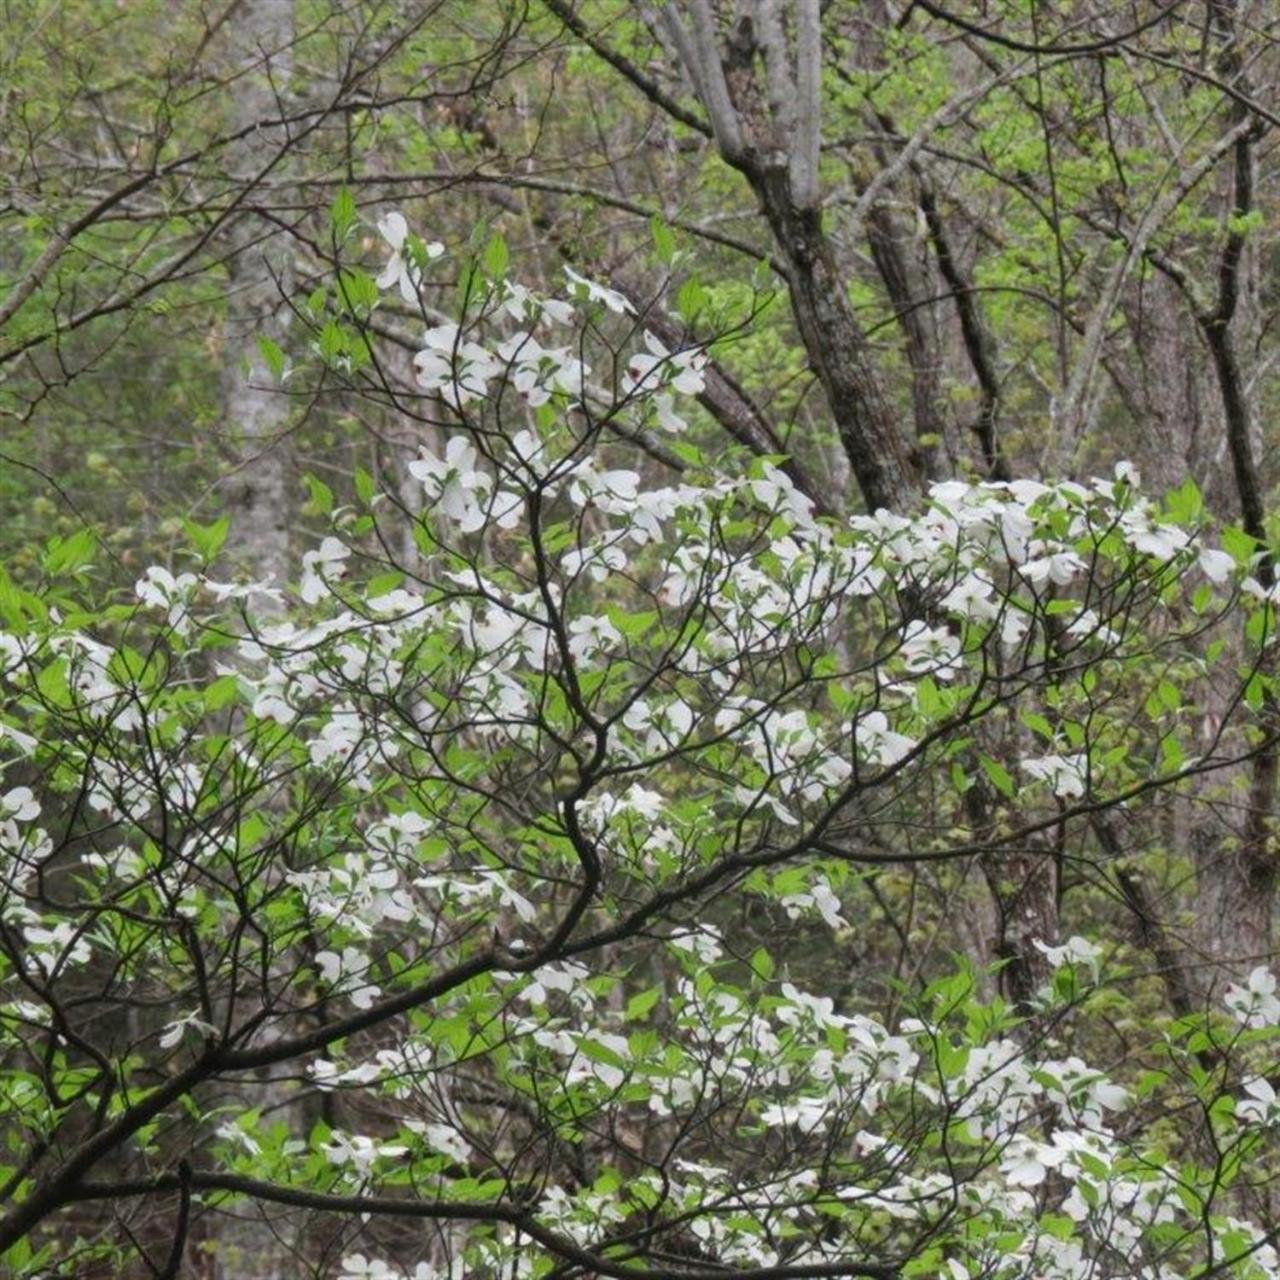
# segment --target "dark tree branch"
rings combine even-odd
[[[937,4],[932,0],[913,0],[913,7],[918,7],[931,16],[970,35],[1012,51],[1041,55],[1075,55],[1096,54],[1117,50],[1118,46],[1170,19],[1186,0],[1173,0],[1149,18],[1124,32],[1084,42],[1043,41],[1024,41],[971,21]],[[1080,26],[1088,19],[1081,19]]]
[[[687,110],[664,90],[656,81],[594,34],[576,13],[573,6],[565,0],[542,0],[544,6],[606,63],[610,65],[643,94],[647,99],[669,116],[706,137],[712,137],[711,127],[705,120]]]
[[[988,475],[993,480],[1008,480],[1012,475],[1001,450],[998,435],[998,422],[1001,394],[994,341],[979,311],[973,287],[963,272],[956,257],[931,184],[921,175],[919,186],[919,200],[942,276],[949,287],[959,317],[965,349],[979,386],[981,398],[974,430],[978,437]]]
[[[839,1263],[783,1265],[745,1270],[718,1267],[702,1270],[693,1265],[676,1269],[639,1268],[611,1260],[606,1254],[587,1249],[542,1225],[532,1214],[510,1205],[416,1200],[354,1194],[344,1195],[321,1193],[241,1176],[196,1171],[186,1174],[186,1183],[192,1191],[238,1193],[256,1200],[321,1212],[391,1217],[416,1220],[490,1223],[512,1226],[558,1256],[591,1272],[624,1280],[839,1280],[844,1277],[872,1280],[899,1280],[899,1266],[850,1259]],[[85,1202],[152,1195],[182,1189],[183,1174],[106,1183],[84,1183],[78,1186],[67,1202]]]

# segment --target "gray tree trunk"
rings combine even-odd
[[[287,248],[278,232],[255,217],[242,216],[233,223],[227,261],[228,285],[223,374],[224,432],[234,463],[227,481],[232,519],[225,555],[238,572],[283,583],[289,575],[290,478],[284,440],[289,418],[287,398],[280,393],[257,345],[260,335],[282,343],[287,315],[281,296],[281,284],[288,276]],[[240,74],[234,98],[233,130],[253,129],[228,150],[228,169],[242,183],[251,183],[275,167],[287,140],[285,129],[268,123],[280,117],[290,72],[294,17],[292,0],[243,0],[227,28],[232,45],[228,59]]]
[[[227,480],[231,525],[224,551],[228,567],[238,575],[283,586],[291,576],[290,538],[292,477],[284,439],[289,423],[288,403],[260,352],[258,339],[265,336],[283,347],[288,316],[281,294],[289,275],[289,246],[276,228],[249,214],[241,214],[231,225],[227,243],[227,294],[222,381],[224,415],[223,432],[232,464]],[[289,142],[285,127],[271,124],[286,112],[294,32],[294,0],[242,0],[227,26],[226,72],[237,75],[231,129],[249,131],[229,148],[225,162],[236,193],[249,190],[269,172],[277,177]],[[248,1202],[233,1216],[212,1217],[203,1240],[194,1241],[189,1254],[193,1274],[208,1274],[212,1280],[291,1280],[303,1270],[290,1245],[287,1226],[272,1223]],[[289,1114],[288,1086],[263,1081],[246,1096],[246,1104]],[[257,617],[269,616],[279,608],[266,596],[256,596],[251,604]]]

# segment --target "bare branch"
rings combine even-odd
[[[1151,202],[1130,239],[1127,252],[1109,274],[1087,325],[1082,351],[1076,360],[1054,416],[1063,456],[1068,458],[1077,448],[1087,417],[1087,407],[1107,330],[1124,286],[1136,264],[1140,261],[1150,240],[1187,195],[1255,125],[1245,118],[1215,142],[1197,162],[1185,169],[1174,183]]]
[[[509,1203],[478,1203],[322,1193],[231,1174],[191,1172],[188,1184],[195,1190],[243,1194],[257,1200],[325,1212],[359,1215],[364,1214],[412,1219],[502,1223],[514,1226],[549,1250],[587,1270],[623,1280],[829,1280],[851,1277],[869,1280],[898,1280],[900,1273],[896,1265],[846,1260],[840,1262],[768,1266],[742,1271],[718,1267],[706,1270],[684,1265],[675,1270],[640,1269],[607,1258],[542,1225],[536,1217]],[[140,1196],[180,1189],[180,1179],[170,1174],[146,1180],[80,1184],[70,1199],[76,1202]]]
[[[1184,4],[1186,0],[1173,0],[1149,18],[1120,34],[1105,36],[1093,41],[1067,42],[1059,40],[1043,42],[1026,42],[969,21],[930,0],[913,0],[913,4],[931,16],[978,38],[1018,52],[1042,55],[1068,54],[1073,55],[1102,53],[1115,50],[1118,45],[1158,25],[1170,17]],[[1083,25],[1086,19],[1082,18],[1075,26]]]
[[[821,152],[821,106],[822,50],[819,0],[797,0],[796,21],[796,58],[797,64],[795,129],[790,157],[790,177],[793,199],[798,209],[815,209],[819,202],[819,172]]]
[[[684,58],[693,60],[686,66],[697,85],[711,120],[717,143],[726,160],[736,165],[744,160],[746,153],[740,121],[730,97],[717,42],[714,17],[708,0],[691,0],[693,40],[691,47],[672,4],[663,7],[662,16]]]
[[[655,80],[593,33],[565,0],[542,0],[545,7],[601,58],[621,74],[647,98],[672,118],[706,136],[711,136],[711,129],[705,121],[685,108],[665,91]]]
[[[779,0],[756,0],[754,15],[755,34],[762,53],[765,66],[770,110],[777,134],[785,139],[793,133],[797,89],[791,66],[789,49],[779,12]]]

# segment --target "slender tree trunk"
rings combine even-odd
[[[918,469],[905,448],[898,424],[899,415],[885,391],[865,336],[853,312],[829,241],[823,232],[821,209],[795,203],[785,167],[765,163],[747,170],[788,270],[792,311],[805,349],[827,396],[833,418],[867,509],[912,510],[921,497]]]
[[[982,315],[971,281],[962,269],[931,184],[917,167],[920,206],[938,262],[939,269],[957,311],[964,347],[979,390],[978,410],[972,428],[980,449],[985,472],[992,480],[1009,480],[1012,475],[1001,449],[999,438],[999,417],[1002,397],[995,341]]]
[[[940,479],[945,474],[947,421],[943,385],[943,360],[934,309],[920,307],[901,227],[887,206],[878,203],[870,212],[867,223],[868,239],[872,255],[894,310],[905,344],[907,360],[911,372],[913,417],[915,426],[915,448],[920,470],[929,479]]]
[[[259,349],[259,337],[284,345],[287,311],[281,294],[288,280],[287,248],[276,228],[245,212],[232,225],[227,257],[227,304],[222,377],[224,432],[233,464],[227,480],[231,525],[224,554],[234,572],[281,586],[290,578],[291,474],[284,443],[289,418],[287,398],[281,393]],[[242,0],[226,30],[230,46],[226,57],[237,75],[232,127],[249,131],[231,148],[226,161],[238,187],[251,197],[253,184],[278,169],[289,140],[284,129],[268,123],[282,115],[292,67],[294,0]],[[212,1280],[290,1280],[300,1265],[280,1232],[250,1207],[239,1217],[218,1217],[196,1248],[213,1254]],[[254,1088],[251,1103],[289,1114],[287,1087],[264,1081]],[[252,603],[259,618],[274,611],[269,597],[259,596]]]
[[[1247,971],[1273,954],[1274,902],[1280,876],[1276,845],[1277,803],[1280,780],[1280,700],[1268,680],[1255,729],[1262,739],[1238,784],[1239,813],[1224,841],[1202,842],[1201,891],[1210,902],[1220,927],[1204,931],[1210,953],[1228,973]],[[1253,411],[1234,337],[1241,310],[1249,300],[1249,243],[1244,221],[1255,211],[1254,151],[1263,130],[1257,125],[1238,135],[1233,147],[1231,217],[1219,257],[1217,303],[1198,317],[1210,354],[1222,401],[1228,447],[1242,528],[1256,540],[1262,554],[1254,572],[1265,588],[1276,585],[1275,556],[1267,541],[1265,483],[1256,449]],[[1217,69],[1225,81],[1250,89],[1239,51],[1235,0],[1216,0],[1209,12],[1221,50]],[[1238,130],[1249,124],[1248,108],[1233,98],[1227,108],[1229,119]],[[1274,643],[1261,655],[1262,675],[1274,678],[1278,664]]]
[[[279,391],[258,347],[259,336],[281,343],[288,315],[281,298],[281,287],[289,273],[279,234],[256,218],[241,216],[233,225],[229,250],[223,374],[224,431],[234,463],[226,484],[230,492],[231,525],[225,555],[239,571],[282,583],[289,574],[290,477],[284,442],[288,421],[288,400]],[[229,150],[228,166],[244,183],[273,168],[287,142],[284,129],[264,124],[278,117],[291,69],[290,47],[294,29],[293,0],[243,0],[227,30],[234,46],[230,56],[241,73],[236,83],[233,129],[257,126]]]

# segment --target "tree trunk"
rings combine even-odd
[[[918,290],[914,287],[901,227],[886,205],[876,204],[867,217],[867,232],[870,249],[902,333],[911,374],[915,445],[921,471],[929,480],[942,479],[946,470],[945,442],[947,431],[946,399],[943,387],[943,359],[934,309],[919,306]]]
[[[291,475],[283,441],[289,419],[288,404],[259,350],[259,337],[284,345],[287,311],[281,295],[288,276],[287,251],[276,228],[244,213],[231,224],[227,256],[227,299],[222,377],[224,432],[233,464],[229,477],[231,525],[223,554],[234,573],[282,586],[290,576]],[[281,117],[290,74],[294,19],[293,0],[242,0],[226,29],[229,39],[228,70],[237,75],[232,130],[249,130],[228,150],[227,163],[237,193],[251,197],[254,184],[278,167],[288,143],[286,129],[266,123]],[[288,1280],[300,1267],[282,1231],[247,1205],[238,1215],[208,1218],[203,1240],[193,1241],[193,1252],[212,1256],[212,1280]],[[288,1086],[264,1081],[252,1089],[252,1104],[288,1115]],[[277,611],[269,596],[256,596],[251,605],[259,619]]]
[[[920,498],[919,471],[905,449],[898,427],[898,414],[887,395],[871,355],[869,344],[854,314],[830,244],[822,229],[820,208],[800,208],[793,200],[785,167],[765,164],[747,170],[788,271],[790,300],[801,339],[822,386],[867,510],[911,511]]]
[[[1201,863],[1202,890],[1213,904],[1221,927],[1208,935],[1214,957],[1228,973],[1240,974],[1269,959],[1273,953],[1274,899],[1280,879],[1275,836],[1277,794],[1280,781],[1280,700],[1275,693],[1276,651],[1273,643],[1259,658],[1260,674],[1266,678],[1257,724],[1243,733],[1260,732],[1262,738],[1237,786],[1243,794],[1241,814],[1227,840],[1215,842],[1209,860]],[[1252,301],[1249,243],[1244,221],[1254,213],[1254,149],[1261,132],[1257,125],[1236,137],[1233,154],[1230,218],[1219,258],[1216,306],[1198,317],[1211,356],[1221,398],[1241,524],[1262,551],[1254,573],[1268,590],[1276,584],[1275,558],[1267,540],[1265,485],[1256,450],[1253,409],[1236,347],[1233,328],[1242,306]],[[1235,0],[1219,0],[1211,6],[1214,34],[1222,47],[1217,67],[1224,80],[1249,89],[1245,67],[1239,55]],[[1237,129],[1249,123],[1248,108],[1234,98],[1227,107],[1228,118]],[[1241,735],[1234,735],[1240,747],[1248,741]]]
[[[235,570],[284,583],[289,573],[290,480],[283,440],[288,423],[288,399],[279,391],[258,347],[259,336],[282,343],[288,313],[281,297],[281,284],[288,275],[286,250],[278,247],[280,237],[253,217],[241,216],[232,225],[227,263],[228,280],[222,380],[226,438],[234,465],[226,482],[231,494],[231,525],[224,553]],[[239,77],[232,126],[236,132],[278,118],[290,71],[294,18],[292,0],[244,0],[227,28],[235,45],[230,55]],[[288,142],[283,128],[255,127],[229,149],[228,164],[233,174],[250,184],[272,167]]]

